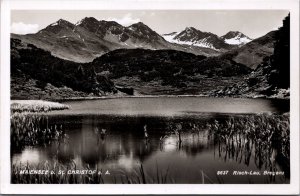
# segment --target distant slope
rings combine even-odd
[[[240,63],[246,65],[252,69],[254,69],[262,62],[264,58],[269,56],[272,55],[273,51],[274,51],[275,35],[276,31],[271,31],[265,35],[250,42],[246,44],[240,48],[235,50],[236,51],[228,52],[232,54],[236,52],[236,56],[235,54],[232,60],[233,60],[238,63]]]
[[[263,62],[264,58],[271,56],[274,50],[275,36],[276,31],[272,31],[267,34],[248,43],[244,45],[239,48],[229,51],[220,55],[216,57],[210,57],[206,59],[206,63],[211,64],[217,63],[221,66],[223,64],[227,64],[230,62],[233,64],[240,64],[244,65],[253,70],[261,63]]]

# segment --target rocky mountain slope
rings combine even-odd
[[[257,66],[263,62],[264,58],[266,58],[272,55],[274,50],[275,38],[276,31],[272,31],[261,37],[253,40],[250,42],[238,48],[231,50],[220,55],[216,57],[211,57],[206,60],[208,64],[212,64],[216,63],[221,65],[227,62],[232,62],[245,65],[246,66],[253,70],[257,68]]]
[[[35,34],[20,35],[12,34],[11,37],[20,40],[25,43],[32,44],[41,49],[51,52],[51,54],[60,58],[80,63],[90,62],[96,58],[110,51],[118,49],[130,49],[137,48],[161,50],[166,49],[176,50],[209,57],[216,56],[226,53],[235,53],[233,60],[238,63],[246,65],[254,69],[260,63],[265,56],[269,56],[273,51],[273,34],[271,33],[264,36],[253,41],[242,33],[232,31],[221,37],[209,32],[203,32],[192,27],[187,28],[181,32],[177,33],[175,32],[161,36],[146,25],[141,22],[125,27],[113,21],[108,21],[98,20],[92,17],[87,17],[74,24],[62,19],[61,19],[41,30]]]
[[[256,69],[257,66],[262,62],[265,57],[271,56],[274,50],[275,38],[276,31],[271,31],[265,35],[252,41],[237,49],[233,51],[230,51],[227,53],[232,54],[236,53],[236,55],[233,55],[233,60],[238,63],[242,63],[242,64],[246,65],[252,69]]]
[[[109,51],[109,50],[118,48],[118,45],[112,42],[99,38],[95,33],[89,31],[84,28],[75,25],[62,19],[54,23],[41,30],[35,34],[20,35],[12,34],[11,37],[17,39],[22,40],[22,42],[32,44],[41,49],[51,52],[51,54],[60,58],[77,62],[81,62],[90,61],[104,53]]]
[[[56,22],[51,24],[37,33],[24,35],[11,34],[11,37],[17,39],[21,40],[25,43],[32,44],[41,49],[51,52],[51,54],[60,58],[77,62],[89,62],[105,53],[116,49],[125,48],[163,49],[173,49],[208,56],[221,54],[220,52],[212,49],[195,46],[192,47],[171,43],[166,40],[146,25],[141,22],[125,27],[113,21],[99,21],[92,17],[87,17],[74,24],[62,19],[61,19]]]

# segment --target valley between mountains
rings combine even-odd
[[[92,17],[87,17],[74,24],[62,19],[58,20],[36,33],[23,35],[11,34],[11,99],[46,99],[50,100],[89,97],[118,96],[165,95],[194,95],[220,97],[228,96],[235,97],[262,97],[289,98],[290,45],[289,40],[290,17],[288,15],[283,21],[283,25],[278,30],[272,31],[256,39],[252,39],[238,31],[231,31],[221,37],[210,32],[203,32],[193,27],[187,27],[181,31],[160,35],[145,24],[140,22],[127,26],[123,26],[113,21],[98,20]]]

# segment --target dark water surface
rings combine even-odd
[[[54,139],[37,145],[27,145],[20,150],[12,151],[12,162],[17,165],[28,164],[33,166],[46,162],[70,165],[75,163],[77,169],[85,168],[109,171],[110,175],[103,176],[105,183],[122,183],[124,179],[136,179],[140,174],[142,166],[147,183],[156,183],[160,182],[169,183],[289,183],[289,160],[282,153],[284,147],[281,140],[276,134],[286,128],[282,127],[275,128],[282,118],[282,113],[290,111],[288,101],[257,99],[207,98],[191,97],[165,98],[130,98],[76,101],[65,102],[72,107],[68,110],[50,112],[46,117],[48,122],[41,125],[52,131],[58,130],[64,132],[64,137]],[[233,175],[234,171],[243,172],[260,172],[261,175]],[[264,132],[266,128],[274,131],[271,137],[269,132],[260,136],[251,132],[257,133]],[[280,175],[262,175],[266,171],[270,172],[281,171]],[[218,171],[228,171],[227,175],[218,175]],[[269,114],[260,114],[273,112],[275,117]],[[269,125],[259,130],[261,126],[265,124]]]

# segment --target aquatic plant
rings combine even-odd
[[[57,140],[61,139],[63,135],[63,131],[62,126],[53,125],[53,127],[48,124],[48,117],[44,115],[44,113],[53,110],[58,110],[69,109],[69,106],[67,105],[54,102],[39,100],[11,100],[11,143],[12,151],[20,149],[27,145],[31,146],[36,145],[50,143],[50,141],[56,138]]]
[[[60,142],[66,139],[66,134],[63,125],[50,124],[47,116],[41,114],[29,112],[24,112],[20,113],[16,112],[11,115],[11,147],[12,151],[17,151],[27,146],[47,145],[48,144],[55,140]]]
[[[224,161],[232,160],[249,165],[251,157],[254,157],[254,162],[257,168],[260,169],[267,168],[271,170],[276,170],[276,164],[279,164],[281,168],[285,171],[285,176],[289,179],[290,151],[290,128],[289,113],[284,114],[258,114],[236,115],[196,122],[187,122],[183,121],[169,124],[167,129],[178,137],[178,149],[189,149],[190,135],[197,135],[199,141],[197,142],[207,143],[207,145],[212,142],[215,150],[215,155],[222,159]]]

